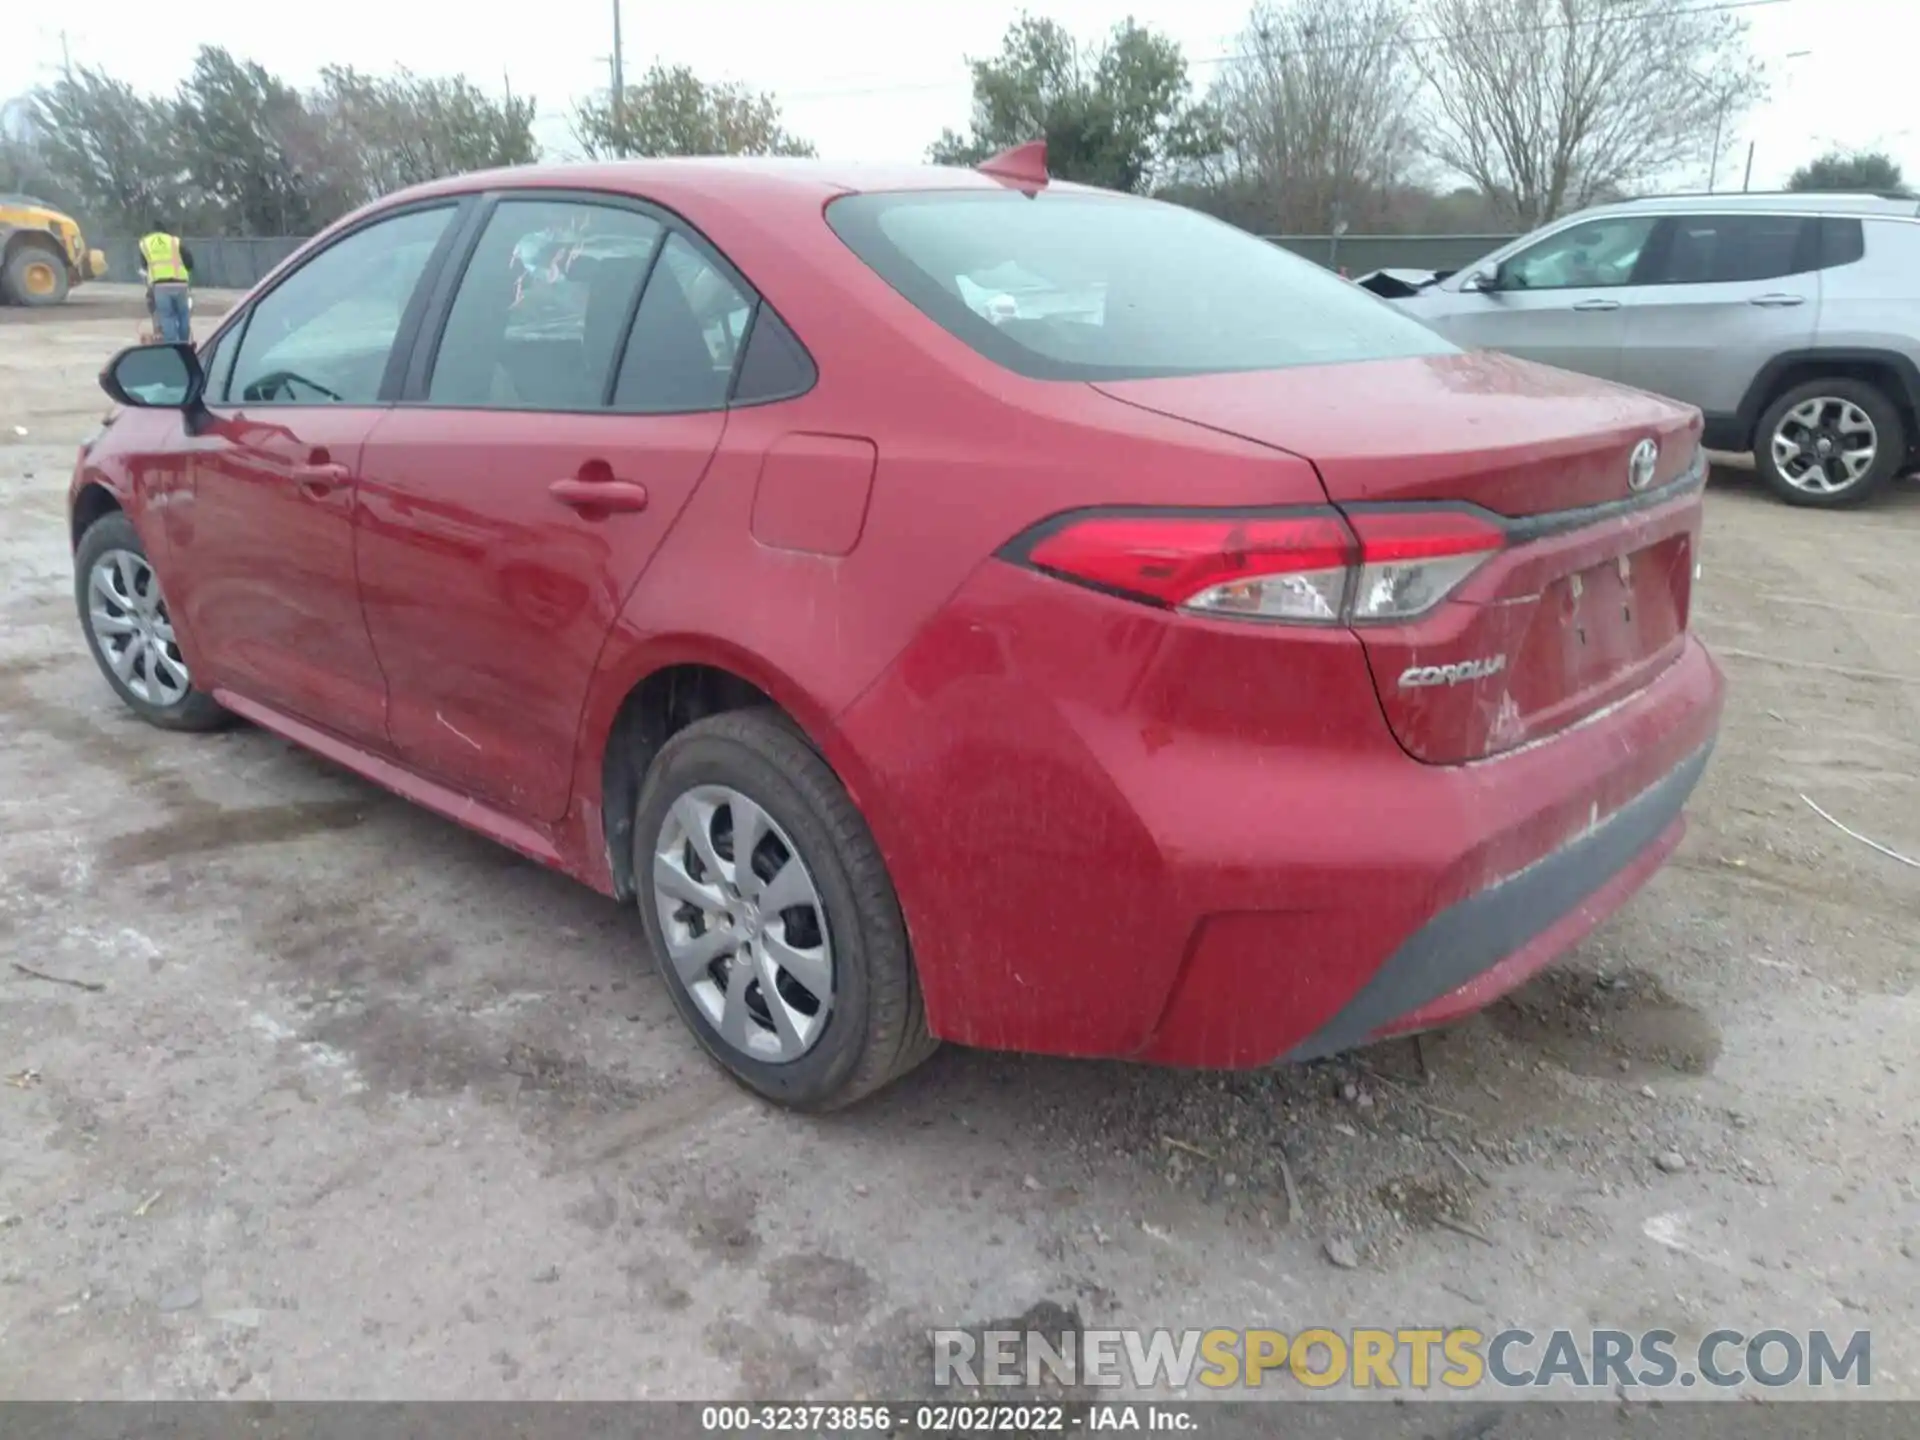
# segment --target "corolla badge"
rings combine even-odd
[[[1628,471],[1628,482],[1630,490],[1634,492],[1644,491],[1654,481],[1658,460],[1658,446],[1652,438],[1640,440],[1631,453]]]
[[[1504,653],[1489,657],[1478,658],[1447,665],[1409,667],[1399,675],[1398,684],[1400,688],[1423,688],[1435,686],[1452,686],[1488,678],[1499,674],[1506,669],[1507,657]]]

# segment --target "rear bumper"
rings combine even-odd
[[[1258,913],[1212,913],[1201,920],[1181,977],[1141,1058],[1167,1063],[1238,1068],[1321,1056],[1458,1019],[1484,1007],[1559,957],[1623,905],[1665,863],[1685,833],[1684,807],[1708,766],[1723,703],[1723,679],[1704,647],[1690,638],[1680,658],[1648,687],[1600,716],[1522,751],[1464,767],[1411,766],[1387,787],[1353,800],[1373,813],[1375,857],[1361,860],[1362,874],[1384,875],[1409,823],[1430,837],[1426,872],[1400,865],[1394,886],[1373,885],[1359,913],[1285,904]]]
[[[1387,731],[1361,644],[1348,632],[1304,630],[1280,640],[1263,627],[1173,619],[1006,565],[983,569],[838,724],[860,767],[849,779],[895,880],[935,1034],[984,1047],[1222,1068],[1254,1068],[1452,1019],[1482,1006],[1575,943],[1644,884],[1681,838],[1681,810],[1705,767],[1722,710],[1723,678],[1697,640],[1643,689],[1555,735],[1475,764],[1431,765],[1411,759]]]
[[[1442,1024],[1478,1010],[1530,977],[1593,929],[1644,884],[1679,844],[1686,828],[1682,810],[1705,771],[1712,747],[1711,741],[1604,822],[1521,871],[1444,909],[1400,945],[1333,1019],[1286,1055],[1288,1060],[1304,1060],[1348,1050],[1370,1040]]]

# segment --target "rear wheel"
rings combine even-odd
[[[1778,398],[1760,418],[1755,446],[1756,472],[1779,497],[1794,505],[1836,508],[1862,503],[1900,468],[1907,454],[1908,436],[1901,412],[1879,388],[1865,381],[1838,378],[1801,384]]]
[[[8,298],[21,305],[35,307],[56,305],[64,301],[68,294],[69,280],[65,259],[49,247],[36,242],[18,246],[6,262],[3,277]]]
[[[76,603],[89,646],[104,676],[131,710],[153,725],[171,730],[202,731],[217,728],[228,721],[228,713],[209,695],[195,688],[174,634],[172,618],[158,580],[134,526],[123,513],[115,511],[101,517],[84,532],[75,554]]]
[[[850,1104],[911,1070],[934,1051],[900,909],[878,849],[841,783],[810,744],[771,710],[747,710],[713,716],[688,726],[665,743],[649,768],[635,806],[634,868],[647,935],[674,1004],[703,1047],[742,1084],[795,1110],[823,1111]]]

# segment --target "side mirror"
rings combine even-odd
[[[205,375],[193,346],[181,344],[153,344],[132,346],[118,353],[100,373],[99,381],[106,394],[117,403],[133,408],[190,409],[200,404],[205,384]]]
[[[1473,272],[1462,282],[1461,289],[1468,292],[1479,293],[1496,293],[1505,288],[1500,267],[1478,269]]]

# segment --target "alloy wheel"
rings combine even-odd
[[[1879,451],[1879,433],[1868,413],[1854,401],[1832,396],[1815,396],[1793,407],[1781,418],[1771,438],[1771,451],[1776,471],[1791,486],[1809,494],[1832,495],[1851,488],[1871,471]]]
[[[89,574],[87,617],[94,642],[116,676],[138,700],[167,709],[186,699],[191,687],[190,675],[180,651],[159,582],[146,558],[130,550],[115,549],[102,552]]]
[[[834,999],[834,954],[818,885],[788,835],[758,803],[730,786],[706,785],[688,789],[669,808],[653,847],[652,886],[671,972],[729,1048],[749,1059],[774,1065],[792,1062],[811,1050],[825,1029]]]

